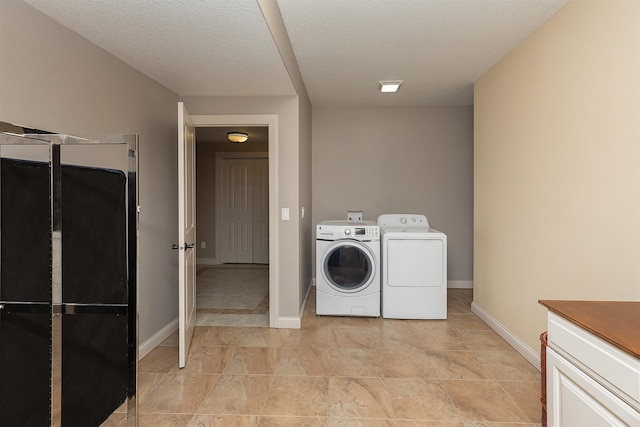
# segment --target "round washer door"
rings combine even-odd
[[[371,252],[368,247],[357,241],[353,240],[341,240],[328,247],[323,260],[323,274],[327,282],[331,287],[340,292],[351,293],[360,291],[364,289],[372,283],[374,277],[375,261]]]

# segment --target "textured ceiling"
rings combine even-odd
[[[364,106],[470,105],[473,101],[473,82],[566,4],[566,0],[277,0],[308,93],[314,106]],[[180,95],[256,96],[295,95],[295,90],[256,0],[25,0],[30,4]],[[378,80],[405,80],[398,94],[383,94],[378,93]]]

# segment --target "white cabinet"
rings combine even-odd
[[[548,321],[548,344],[546,356],[547,406],[547,421],[549,427],[588,427],[627,426],[640,427],[640,359],[636,358],[553,312],[549,312]]]

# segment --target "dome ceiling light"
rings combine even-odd
[[[248,139],[248,135],[247,133],[239,132],[227,132],[227,137],[231,142],[236,143],[243,143],[247,141]]]

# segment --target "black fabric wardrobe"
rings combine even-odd
[[[137,369],[137,217],[135,168],[131,171],[60,163],[60,144],[51,144],[52,157],[50,162],[1,157],[0,169],[0,426],[99,426],[116,411],[125,412],[129,418],[127,425],[134,426],[136,417],[135,404]],[[129,150],[129,155],[135,156],[135,150]]]

